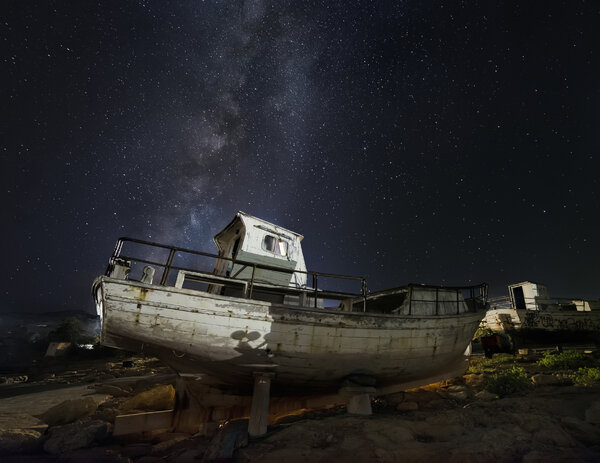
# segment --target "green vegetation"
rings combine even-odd
[[[483,384],[485,389],[500,396],[504,396],[527,391],[532,388],[533,385],[525,370],[521,367],[513,366],[511,369],[500,371],[485,377]]]
[[[555,370],[573,370],[578,368],[591,367],[597,365],[597,361],[593,356],[572,350],[568,350],[560,353],[546,352],[543,357],[537,363],[542,366]]]
[[[588,386],[592,386],[596,384],[600,383],[600,368],[588,367],[578,368],[578,369],[571,377],[575,385]]]
[[[494,334],[492,330],[486,327],[481,327],[480,325],[477,330],[473,336],[472,340],[476,340],[482,337],[488,336]]]
[[[470,365],[468,369],[468,373],[472,374],[489,373],[494,373],[499,365],[506,364],[514,362],[514,356],[510,354],[496,354],[493,358],[489,359],[483,359]]]

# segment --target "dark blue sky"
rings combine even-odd
[[[600,297],[600,184],[600,112],[600,4],[573,0],[561,2],[298,2],[168,2],[160,1],[2,2],[0,28],[2,53],[1,96],[2,215],[5,219],[0,311],[91,310],[90,284],[104,269],[117,237],[127,235],[213,252],[212,236],[240,209],[303,234],[305,256],[309,269],[365,275],[372,290],[409,283],[460,284],[488,282],[494,295],[503,295],[507,284],[529,279],[546,283],[552,295]]]

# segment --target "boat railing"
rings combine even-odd
[[[532,310],[543,311],[551,309],[557,309],[561,311],[590,311],[589,306],[587,306],[585,300],[573,298],[555,298],[527,297],[523,298],[525,307],[528,310]]]
[[[163,269],[159,284],[165,287],[169,278],[171,271],[183,272],[189,275],[200,274],[204,275],[204,281],[212,284],[222,284],[229,281],[233,284],[242,280],[231,277],[223,277],[200,272],[196,269],[175,265],[174,261],[178,253],[200,256],[215,259],[221,259],[231,262],[231,268],[238,264],[252,268],[251,276],[247,288],[244,292],[246,298],[252,298],[254,289],[258,286],[263,291],[285,294],[295,294],[312,293],[314,300],[314,306],[317,307],[317,299],[337,299],[361,297],[363,301],[363,312],[366,308],[367,284],[365,278],[356,276],[310,271],[302,271],[235,259],[210,253],[173,246],[127,237],[122,237],[117,240],[108,268],[105,273],[108,277],[111,274],[113,263],[119,260],[136,262],[142,264],[153,265]],[[312,287],[298,287],[263,284],[255,279],[258,269],[284,273],[291,275],[298,274],[304,274],[312,277]],[[122,254],[124,243],[132,243],[159,249],[167,250],[168,254],[164,262]],[[342,291],[329,291],[319,287],[319,278],[359,281],[361,286],[360,294]],[[211,277],[215,281],[210,283]]]
[[[412,289],[409,292],[408,314],[410,315],[413,311],[413,306],[419,304],[423,307],[427,307],[429,312],[434,312],[435,315],[446,314],[454,312],[458,315],[461,311],[461,306],[464,302],[467,312],[478,312],[483,308],[487,307],[488,297],[488,285],[485,283],[477,285],[465,286],[431,286],[419,284],[411,284],[407,286]],[[413,296],[416,288],[417,294],[421,293],[425,290],[435,291],[435,299],[427,298],[417,298]],[[440,292],[447,292],[452,291],[456,293],[455,299],[440,298]]]

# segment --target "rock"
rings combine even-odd
[[[18,412],[0,412],[0,430],[17,429],[34,429],[43,433],[48,426],[39,419],[26,413]]]
[[[116,408],[109,407],[107,408],[98,409],[92,416],[93,419],[114,423],[116,417],[122,413]]]
[[[481,386],[483,382],[483,375],[481,374],[468,374],[463,376],[463,379],[466,385],[471,387],[475,387],[476,388]]]
[[[447,394],[449,398],[460,401],[464,401],[468,399],[469,395],[467,391],[463,390],[455,392],[448,392]]]
[[[422,403],[423,408],[430,409],[443,409],[451,407],[452,405],[449,401],[442,399],[438,399],[436,400],[432,400],[423,404]]]
[[[150,454],[152,449],[152,445],[148,443],[134,443],[126,446],[122,448],[121,453],[126,456],[133,459],[137,459],[146,455]]]
[[[597,455],[587,455],[579,450],[569,449],[561,452],[559,449],[547,450],[533,450],[523,456],[522,463],[546,463],[550,462],[555,463],[571,463],[591,461],[597,461]]]
[[[600,429],[592,424],[583,421],[575,417],[564,417],[560,419],[562,427],[570,433],[573,438],[588,446],[597,445],[600,440]]]
[[[179,443],[190,438],[190,434],[185,434],[187,435],[182,435],[174,437],[168,440],[160,442],[152,446],[151,453],[161,453],[166,451],[170,449]]]
[[[203,458],[202,462],[223,461],[229,461],[233,456],[234,451],[239,448],[247,445],[248,441],[248,420],[245,419],[241,420],[236,420],[228,422],[213,438]]]
[[[79,419],[87,417],[93,414],[96,410],[98,405],[92,397],[86,397],[86,398],[67,400],[51,408],[38,417],[50,426],[54,426],[67,424]]]
[[[164,462],[164,458],[156,456],[144,456],[137,460],[136,459],[136,463],[160,463]]]
[[[4,455],[18,453],[33,453],[41,447],[42,438],[42,434],[38,431],[31,429],[0,429],[0,455]]]
[[[426,440],[430,440],[442,442],[448,442],[463,434],[464,434],[464,427],[459,424],[439,424],[432,422],[428,422],[426,423],[422,422],[420,423],[415,423],[415,427],[414,430],[417,435]]]
[[[552,421],[546,416],[539,414],[527,413],[524,409],[523,413],[521,413],[514,415],[515,420],[516,424],[522,428],[526,432],[530,433],[534,433],[548,426],[552,426]]]
[[[440,395],[436,392],[421,389],[414,390],[408,391],[392,394],[386,396],[386,399],[391,405],[409,401],[418,402],[421,406],[421,404],[435,400],[440,400]]]
[[[499,396],[486,390],[483,390],[475,394],[475,398],[479,400],[494,400],[499,398]]]
[[[116,386],[105,384],[98,384],[94,386],[96,393],[112,395],[114,397],[123,397],[130,396],[131,393]]]
[[[549,374],[537,374],[533,376],[532,375],[531,379],[534,384],[539,386],[557,385],[561,383],[560,379],[556,376]]]
[[[104,463],[131,463],[130,458],[122,455],[114,449],[98,448],[91,448],[87,449],[76,450],[60,456],[60,463],[79,463],[83,462]]]
[[[600,401],[596,401],[591,404],[591,406],[586,409],[585,414],[585,420],[589,423],[596,424],[600,424]]]
[[[172,409],[174,406],[175,390],[172,385],[163,385],[138,394],[122,403],[119,409],[123,411],[145,410],[143,411],[155,410],[155,411]]]
[[[561,427],[553,423],[546,423],[533,435],[533,439],[547,445],[552,445],[560,447],[571,447],[575,446],[575,442],[568,433],[564,431]]]
[[[57,357],[64,356],[71,348],[72,344],[69,342],[51,342],[48,346],[45,356],[48,357]]]
[[[44,450],[49,453],[54,454],[62,454],[70,451],[88,447],[95,443],[99,443],[106,439],[110,433],[111,427],[109,423],[98,420],[85,421],[79,420],[76,422],[62,426],[57,426],[50,429],[48,439],[44,444]]]
[[[451,393],[466,392],[468,391],[468,388],[462,385],[452,385],[454,386],[450,386],[447,388],[447,392]]]
[[[413,431],[406,426],[412,424],[407,421],[399,423],[389,422],[366,421],[363,425],[361,436],[362,436],[375,446],[383,448],[388,447],[392,444],[395,445],[400,442],[404,443],[414,441],[415,437]],[[349,448],[347,440],[355,440],[350,436],[346,436],[343,447]]]
[[[396,410],[401,411],[414,411],[419,409],[418,404],[415,402],[409,401],[411,402],[403,402],[399,403],[396,407]]]

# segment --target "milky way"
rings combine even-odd
[[[308,268],[366,276],[371,290],[414,282],[442,284],[490,283],[492,294],[503,295],[507,284],[529,279],[546,283],[552,295],[600,296],[600,245],[597,238],[600,227],[598,112],[600,105],[599,6],[592,2],[545,2],[539,5],[478,2],[458,5],[442,2],[262,2],[107,2],[88,4],[53,2],[5,2],[0,27],[2,42],[2,205],[5,224],[2,311],[75,309],[92,310],[89,288],[94,277],[103,271],[116,238],[126,235],[214,252],[212,237],[239,209],[302,233]]]

